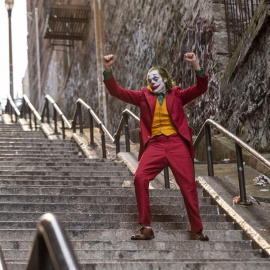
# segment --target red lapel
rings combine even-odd
[[[156,103],[157,97],[152,93],[151,92],[148,88],[146,92],[145,90],[145,95],[150,108],[152,118],[153,120],[154,114]]]
[[[172,106],[173,102],[174,98],[173,100],[174,95],[173,92],[168,93],[167,91],[166,98],[166,103],[168,112],[171,117],[172,113]]]

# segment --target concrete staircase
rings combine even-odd
[[[78,154],[77,146],[69,141],[53,141],[46,139],[41,132],[22,131],[19,126],[0,123],[0,244],[9,269],[25,269],[29,252],[34,238],[37,219],[46,212],[51,212],[58,216],[67,232],[82,269],[207,269],[270,269],[269,258],[262,258],[261,250],[253,249],[251,240],[245,238],[242,230],[236,230],[233,222],[228,222],[226,216],[220,213],[217,205],[211,204],[210,198],[204,197],[202,189],[198,189],[200,204],[200,210],[206,233],[210,238],[209,242],[190,241],[188,232],[189,226],[182,197],[178,190],[150,190],[153,227],[156,237],[153,241],[131,241],[130,237],[137,228],[137,208],[133,185],[133,177],[126,167],[119,161],[98,159],[94,160],[85,159]]]

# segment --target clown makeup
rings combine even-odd
[[[166,77],[163,81],[163,79],[159,73],[158,70],[153,70],[148,73],[148,82],[153,92],[156,94],[163,92],[166,88],[165,83],[167,81]]]

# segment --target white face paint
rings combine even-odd
[[[164,81],[158,71],[159,70],[154,70],[150,72],[149,71],[148,77],[148,81],[151,88],[154,93],[159,93],[163,92],[166,88]]]

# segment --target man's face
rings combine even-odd
[[[148,81],[151,88],[154,93],[159,93],[165,90],[166,88],[164,81],[165,83],[166,81],[166,79],[163,80],[161,76],[158,71],[159,70],[154,70],[150,72],[149,71],[148,77]]]

